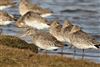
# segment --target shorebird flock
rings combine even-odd
[[[0,25],[7,25],[15,22],[16,26],[19,27],[24,27],[22,28],[26,27],[28,28],[25,34],[22,35],[25,36],[23,35],[28,35],[32,36],[33,42],[35,45],[42,49],[49,50],[62,49],[62,53],[63,51],[64,44],[68,44],[67,45],[75,47],[79,49],[83,49],[84,52],[84,49],[97,49],[98,51],[100,44],[100,42],[96,41],[96,39],[89,34],[83,31],[79,26],[72,24],[72,22],[68,20],[65,20],[63,23],[63,25],[60,24],[60,21],[56,20],[51,21],[51,23],[48,19],[44,18],[52,15],[54,15],[53,11],[49,9],[43,8],[40,6],[31,2],[31,0],[20,0],[19,4],[18,8],[19,6],[19,12],[21,16],[17,20],[16,22],[16,18],[12,15],[11,15],[4,11],[4,9],[11,8],[13,5],[14,7],[16,3],[11,0],[2,0],[2,1],[0,0]],[[49,30],[47,31],[43,31],[44,29]],[[0,29],[1,34],[2,33],[2,29]]]

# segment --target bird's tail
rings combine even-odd
[[[98,45],[94,45],[95,47],[99,49],[100,48],[100,44]]]
[[[96,42],[94,46],[98,49],[100,49],[100,42]]]

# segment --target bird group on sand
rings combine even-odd
[[[23,35],[27,35],[26,34],[31,36],[33,40],[32,40],[35,45],[42,49],[49,50],[62,49],[62,53],[63,51],[64,44],[68,44],[67,45],[75,47],[79,49],[83,49],[84,52],[84,49],[88,49],[92,48],[93,49],[97,49],[98,51],[100,44],[100,42],[96,41],[96,39],[89,34],[83,31],[79,26],[72,24],[72,22],[68,20],[66,20],[63,22],[63,26],[61,23],[60,25],[60,21],[56,20],[51,21],[51,22],[47,19],[44,17],[50,16],[54,14],[51,10],[46,8],[42,8],[42,7],[36,4],[34,4],[30,1],[32,0],[20,0],[18,8],[19,10],[20,15],[21,15],[17,21],[15,21],[15,17],[12,15],[6,12],[4,12],[4,9],[10,8],[11,7],[16,4],[16,3],[10,0],[2,0],[0,3],[0,24],[1,26],[10,24],[15,22],[16,26],[19,27],[24,27],[22,28],[26,27],[28,28],[25,34]],[[43,29],[47,29],[49,31],[43,31]],[[1,34],[2,33],[2,29],[0,29]]]

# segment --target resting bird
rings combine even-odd
[[[62,48],[64,44],[63,44],[50,34],[50,33],[38,30],[34,28],[30,29],[22,36],[28,35],[32,36],[33,42],[35,45],[42,49],[48,50],[52,50],[59,49],[61,46]]]
[[[20,27],[28,26],[34,28],[41,29],[45,29],[49,28],[48,22],[47,19],[46,19],[42,17],[38,14],[31,11],[28,12],[19,19],[16,23],[17,26]]]
[[[39,5],[31,3],[30,0],[21,0],[19,6],[19,11],[21,15],[23,15],[29,11],[31,11],[35,13],[39,13],[42,17],[45,17],[53,15],[53,12],[48,9],[40,7]]]

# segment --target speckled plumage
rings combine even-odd
[[[70,44],[71,44],[69,38],[70,34],[69,36],[69,33],[71,30],[73,26],[71,22],[69,20],[65,20],[62,27],[61,31],[63,34],[64,40]]]
[[[55,20],[51,23],[49,31],[55,38],[58,38],[56,39],[62,42],[66,42],[65,41],[63,37],[63,34],[61,32],[62,25],[58,22],[60,21]]]
[[[81,30],[79,26],[73,26],[72,30],[69,32],[69,36],[70,34],[69,38],[71,42],[72,45],[80,49],[87,49],[92,48],[97,49],[98,48],[97,45],[100,45],[100,42],[98,42],[94,39],[96,38],[94,38],[85,32]]]
[[[6,13],[8,12],[0,11],[0,26],[5,25],[11,24],[11,23],[15,22],[15,18],[16,19],[13,15]],[[0,29],[0,35],[2,33],[2,29]]]
[[[15,19],[13,15],[6,13],[8,12],[0,11],[0,25],[6,25],[11,23],[14,22]]]
[[[0,10],[6,9],[7,8],[12,7],[16,5],[16,2],[14,2],[11,0],[0,0]]]
[[[45,18],[42,17],[38,14],[31,11],[28,12],[17,21],[16,23],[18,27],[22,27],[26,25],[34,28],[41,29],[48,28],[49,27],[48,22]]]
[[[48,16],[52,15],[53,12],[47,9],[43,8],[36,4],[33,4],[29,1],[31,0],[21,0],[20,4],[19,5],[19,11],[21,15],[23,15],[29,11],[36,12],[34,13],[39,13],[42,17],[46,17],[46,14]]]
[[[32,36],[33,38],[33,43],[37,45],[39,47],[43,49],[48,50],[58,49],[58,48],[63,46],[64,45],[60,42],[54,37],[50,34],[51,33],[41,31],[33,28],[34,29],[29,30],[27,33],[27,34]]]

